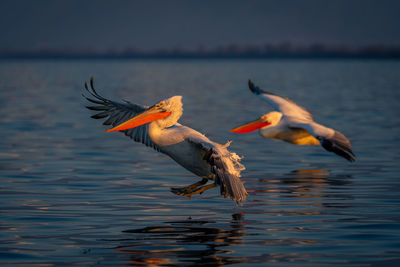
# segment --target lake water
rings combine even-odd
[[[0,208],[1,218],[0,266],[63,266],[192,265],[215,266],[229,264],[240,266],[339,266],[400,266],[400,61],[280,60],[163,60],[23,61],[0,61]],[[160,100],[175,95],[183,95],[184,113],[180,122],[204,133],[211,139],[220,143],[233,140],[230,150],[242,155],[246,170],[241,174],[249,195],[242,207],[220,196],[215,188],[190,199],[172,194],[169,188],[188,185],[200,180],[167,157],[118,133],[106,133],[101,121],[89,118],[93,113],[85,108],[86,102],[82,97],[83,85],[92,75],[95,79],[95,85],[100,94],[115,100],[125,99],[138,103],[151,105]],[[244,135],[229,133],[229,129],[272,111],[270,106],[250,93],[247,87],[247,79],[276,94],[289,97],[312,112],[316,121],[339,130],[351,140],[357,159],[355,164],[317,147],[302,147],[260,137],[256,132]]]

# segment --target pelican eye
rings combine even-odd
[[[161,102],[161,103],[156,104],[155,107],[163,112],[166,112],[165,108],[165,104]]]

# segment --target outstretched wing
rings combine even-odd
[[[326,149],[327,151],[335,153],[340,156],[344,157],[346,159],[351,162],[355,162],[355,155],[352,150],[350,141],[341,133],[333,129],[324,126],[314,122],[307,123],[299,122],[293,120],[289,122],[290,127],[297,128],[301,128],[306,130],[313,136],[319,140],[322,147]]]
[[[263,90],[256,86],[249,80],[248,84],[249,88],[254,94],[259,96],[273,106],[274,109],[280,112],[285,116],[293,117],[298,118],[304,120],[312,120],[312,116],[310,112],[309,112],[304,108],[298,105],[290,99],[281,97],[269,92]]]
[[[215,174],[215,184],[220,185],[220,194],[224,196],[225,198],[228,197],[235,201],[239,204],[245,200],[248,193],[247,192],[240,178],[240,172],[246,168],[240,163],[240,157],[235,153],[229,152],[226,147],[229,143],[225,146],[214,143],[216,145],[212,145],[208,143],[204,143],[198,140],[194,139],[189,139],[190,142],[202,149],[205,153],[204,158],[211,166],[211,172]]]
[[[94,98],[90,98],[84,95],[83,96],[89,101],[97,105],[94,106],[87,106],[88,109],[100,112],[90,117],[96,119],[106,119],[103,123],[103,125],[110,125],[115,126],[131,118],[147,109],[148,107],[132,103],[125,101],[125,103],[120,103],[109,100],[99,95],[94,88],[93,76],[90,80],[90,89],[85,81],[85,88]],[[148,124],[146,124],[132,129],[121,131],[127,136],[128,136],[136,142],[140,142],[157,150],[159,150],[158,146],[152,142],[149,136],[148,131]]]

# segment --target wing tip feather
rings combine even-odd
[[[269,92],[262,89],[258,86],[256,86],[249,78],[248,83],[248,85],[251,92],[257,95],[265,94],[272,95],[276,95],[273,93]]]
[[[261,93],[259,88],[255,86],[253,82],[249,79],[248,81],[248,85],[251,92],[257,95],[259,95]]]
[[[332,152],[342,157],[351,162],[355,162],[356,158],[356,157],[353,151],[352,152],[350,141],[341,133],[337,131],[336,130],[334,134],[331,138],[319,137],[317,138],[320,140],[322,147],[326,149],[327,151]]]

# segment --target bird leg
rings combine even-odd
[[[201,194],[205,191],[212,188],[216,187],[215,183],[210,184],[205,186],[201,186],[207,183],[208,179],[204,178],[202,180],[186,187],[180,188],[171,188],[171,192],[178,195],[185,196],[189,197],[189,198],[193,195],[197,194]]]
[[[194,191],[192,194],[192,195],[197,194],[201,194],[206,191],[217,186],[215,183],[211,183],[211,184],[206,185],[199,188],[197,189],[199,190]]]

